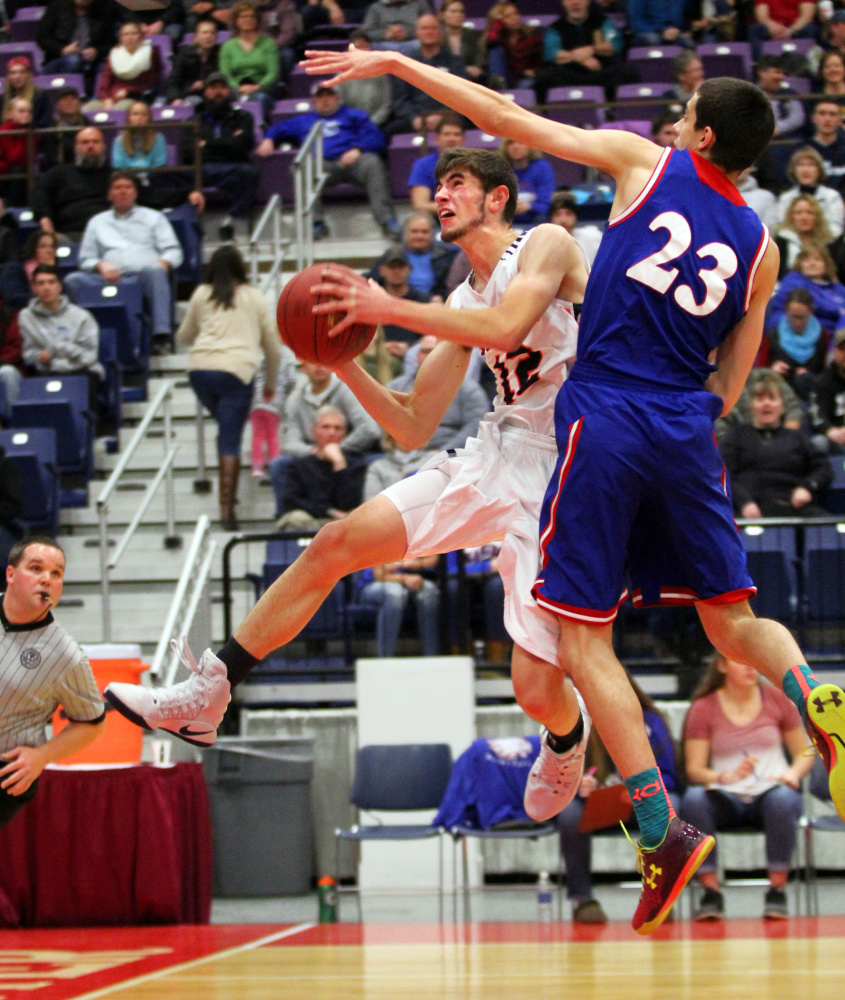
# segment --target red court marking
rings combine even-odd
[[[296,925],[216,925],[107,928],[73,928],[0,931],[0,1000],[71,1000],[96,991],[111,988],[134,979],[245,946]]]
[[[627,922],[615,921],[602,926],[575,925],[570,922],[545,924],[532,922],[461,924],[329,924],[317,925],[291,938],[280,941],[278,945],[354,945],[464,943],[511,943],[542,941],[556,942],[709,940],[755,938],[845,938],[845,917],[839,916],[821,917],[793,917],[786,921],[765,921],[761,919],[729,919],[721,922],[699,923],[686,920],[665,924],[646,938],[636,934]]]

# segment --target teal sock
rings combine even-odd
[[[640,842],[643,847],[651,848],[660,844],[664,837],[671,818],[676,814],[668,798],[659,768],[653,767],[627,778],[624,782],[633,802],[634,811],[640,830]]]
[[[798,664],[787,671],[782,682],[783,691],[799,710],[803,719],[806,721],[806,702],[810,692],[821,684],[806,665]]]

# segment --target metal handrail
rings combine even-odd
[[[306,266],[312,264],[314,259],[313,234],[314,208],[328,177],[323,168],[323,121],[316,121],[293,161],[291,168],[293,174],[295,202],[294,206],[297,252],[297,271],[302,270]]]
[[[160,485],[165,480],[165,511],[167,526],[165,545],[170,548],[177,547],[182,542],[175,532],[175,507],[172,468],[177,446],[171,445],[172,425],[171,405],[175,382],[169,379],[162,386],[154,398],[115,468],[109,477],[96,502],[98,514],[102,605],[103,641],[111,641],[110,573],[116,566]],[[108,559],[108,506],[110,498],[140,444],[147,436],[148,429],[160,410],[162,410],[164,425],[164,453],[161,466],[153,480],[146,488],[144,497],[134,517],[122,535],[112,558]]]
[[[170,640],[178,635],[189,633],[205,585],[211,574],[213,560],[218,544],[212,537],[210,518],[204,514],[199,518],[190,543],[181,575],[176,588],[164,626],[151,663],[150,676],[158,679],[162,672],[168,653]],[[164,680],[164,684],[173,684],[179,665],[178,653],[171,652]]]
[[[250,272],[250,281],[254,286],[259,287],[259,256],[258,243],[268,226],[272,227],[272,240],[273,266],[279,268],[291,241],[282,239],[281,230],[281,199],[279,194],[273,194],[264,209],[249,238]]]

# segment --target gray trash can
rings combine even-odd
[[[214,895],[220,897],[242,897],[302,894],[309,891],[314,870],[314,852],[310,802],[310,785],[313,769],[313,739],[308,737],[221,737],[202,757],[210,801],[214,842]]]

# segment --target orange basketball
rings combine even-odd
[[[326,332],[342,318],[342,313],[313,314],[312,306],[325,300],[310,290],[327,276],[329,267],[354,272],[342,265],[321,263],[312,265],[297,273],[284,287],[277,303],[277,323],[282,340],[300,360],[330,366],[353,359],[365,349],[375,335],[376,325],[355,323],[330,339]]]

